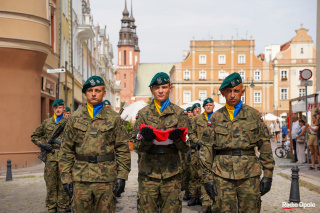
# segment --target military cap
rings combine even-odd
[[[187,107],[186,109],[187,113],[188,111],[192,111],[192,107]]]
[[[149,86],[150,87],[154,85],[163,85],[169,83],[170,83],[170,78],[168,74],[163,72],[160,72],[156,74],[152,79]]]
[[[204,100],[203,107],[208,103],[213,103],[214,102],[212,98],[208,98]]]
[[[87,81],[83,84],[82,93],[85,93],[87,89],[92,87],[99,86],[105,86],[104,80],[101,77],[97,76],[91,76],[91,77],[87,79]]]
[[[192,110],[198,107],[200,107],[202,106],[198,103],[197,103],[193,104],[193,106],[191,107],[191,111]]]
[[[225,78],[220,87],[219,90],[223,90],[225,88],[231,88],[235,87],[241,83],[242,83],[242,79],[239,73],[234,72],[234,73],[231,74]]]
[[[111,105],[111,103],[107,100],[106,100],[102,102],[104,103],[102,104],[107,105]]]
[[[70,107],[67,106],[65,109],[66,113],[67,112],[71,111]]]
[[[57,99],[53,102],[52,107],[63,105],[64,105],[64,100],[62,99]]]

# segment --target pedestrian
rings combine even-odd
[[[112,109],[111,104],[109,100],[104,100],[103,102],[104,106],[109,108]]]
[[[64,116],[64,117],[68,119],[71,114],[71,110],[70,107],[65,107]]]
[[[312,125],[306,124],[307,129],[306,129],[309,134],[310,134],[307,145],[308,145],[311,153],[311,160],[312,166],[308,168],[310,169],[308,170],[315,170],[315,157],[316,159],[317,157],[319,166],[318,164],[317,170],[320,170],[320,158],[318,146],[318,142],[317,133],[319,126],[316,126],[317,122],[316,118],[316,114],[315,113],[312,117]]]
[[[213,202],[214,201],[210,198],[205,190],[203,183],[201,180],[202,174],[202,170],[200,166],[200,160],[195,155],[199,155],[198,150],[199,152],[199,143],[193,143],[191,147],[195,152],[195,154],[191,156],[193,157],[191,166],[192,164],[191,181],[192,179],[191,185],[200,187],[198,188],[200,189],[194,189],[198,191],[201,196],[201,197],[200,201],[196,199],[200,199],[199,198],[195,196],[190,196],[192,197],[190,201],[188,202],[188,206],[196,205],[198,203],[202,205],[202,212],[207,213],[212,212]],[[212,98],[209,98],[205,99],[203,104],[204,112],[198,116],[193,119],[192,124],[192,128],[194,133],[199,141],[200,141],[203,132],[207,127],[207,126],[212,124],[208,122],[213,113],[214,105],[215,107],[214,102]]]
[[[287,122],[284,122],[282,127],[281,128],[282,136],[282,140],[285,141],[286,139],[287,134],[288,136],[288,127],[286,123]]]
[[[66,122],[66,118],[64,118],[63,114],[65,110],[64,101],[61,99],[57,99],[53,102],[52,107],[54,114],[51,118],[45,120],[40,126],[36,128],[31,136],[31,141],[36,145],[42,149],[46,149],[46,159],[44,171],[44,180],[45,178],[47,192],[46,201],[45,201],[48,212],[65,212],[69,209],[69,205],[70,201],[68,196],[64,190],[63,186],[61,182],[61,177],[59,172],[58,161],[58,156],[63,136],[62,132],[54,141],[54,144],[49,144],[48,142],[56,131],[58,127]]]
[[[194,117],[195,117],[200,114],[201,114],[201,105],[199,103],[195,103],[194,105],[193,103],[192,110]]]
[[[116,197],[119,197],[124,190],[131,164],[131,159],[128,144],[129,138],[120,116],[114,111],[102,105],[103,98],[106,94],[104,79],[98,76],[91,76],[84,84],[82,90],[86,98],[87,104],[72,114],[67,123],[64,135],[64,140],[61,147],[61,152],[59,164],[63,186],[68,194],[73,200],[73,208],[74,212],[115,212],[116,206]]]
[[[278,143],[280,143],[280,135],[281,129],[279,119],[276,119],[275,123],[274,121],[274,133],[275,131],[274,140]]]
[[[274,126],[273,122],[271,122],[270,127],[270,131],[272,135],[272,139],[274,139]]]
[[[305,134],[306,130],[305,125],[305,121],[301,119],[299,121],[299,126],[300,126],[298,131],[297,132],[295,136],[296,144],[297,155],[298,161],[295,163],[301,164],[305,163]]]
[[[165,213],[176,213],[182,211],[181,182],[181,174],[182,170],[179,152],[183,153],[187,153],[190,148],[187,143],[187,138],[185,137],[186,129],[188,130],[188,135],[192,133],[187,115],[182,108],[170,102],[169,97],[172,88],[168,74],[161,72],[155,75],[152,79],[149,86],[152,94],[154,98],[149,105],[145,107],[138,112],[138,117],[135,123],[132,136],[135,141],[134,145],[135,149],[140,155],[138,165],[139,165],[138,184],[138,192],[137,209],[139,213],[158,213],[159,211]]]
[[[213,212],[226,212],[230,213],[243,212],[260,212],[261,204],[261,197],[268,192],[271,188],[274,165],[274,161],[270,141],[270,137],[268,129],[262,120],[259,111],[242,103],[241,98],[246,90],[243,88],[241,76],[237,73],[232,73],[223,81],[219,89],[226,100],[226,106],[221,108],[212,115],[210,119],[211,125],[203,132],[201,140],[200,156],[203,173],[203,179],[205,188],[208,194],[216,203],[217,208]],[[255,155],[254,146],[258,146],[260,153],[260,158]],[[263,169],[263,179],[259,179]],[[214,159],[212,162],[212,154],[215,153]]]
[[[293,144],[294,154],[294,160],[291,162],[296,163],[298,160],[297,156],[296,143],[297,143],[295,138],[297,131],[298,133],[299,127],[299,120],[297,115],[295,114],[294,113],[291,117],[292,121],[292,126],[291,135]]]

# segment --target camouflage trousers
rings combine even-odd
[[[190,196],[193,197],[200,197],[201,193],[200,177],[198,171],[199,173],[199,166],[198,159],[195,155],[197,154],[195,153],[191,153],[190,171],[190,179],[189,186]]]
[[[212,210],[214,203],[214,202],[207,193],[203,184],[201,184],[201,196],[202,208],[202,212],[206,212],[211,208]]]
[[[181,154],[182,170],[183,168],[182,177],[182,184],[184,188],[185,191],[189,191],[190,174],[190,167],[191,157],[192,156],[188,155]]]
[[[159,213],[159,208],[161,213],[177,213],[182,212],[182,205],[181,182],[181,175],[179,174],[169,178],[165,179],[158,179],[152,178],[139,174],[138,181],[139,185],[137,205],[138,213]]]
[[[245,179],[237,180],[226,179],[215,175],[214,174],[214,178],[217,189],[218,195],[216,199],[216,203],[213,208],[211,212],[243,213],[256,213],[260,212],[261,207],[260,184],[260,177],[258,176]]]
[[[106,182],[108,183],[102,182],[93,183],[85,182],[74,182],[74,186],[73,201],[72,208],[73,212],[82,213],[94,213],[98,212],[105,213],[114,213],[116,208],[116,199],[114,195],[112,190],[113,188],[114,182]]]
[[[58,163],[57,161],[47,161],[45,164],[44,173],[44,177],[46,184],[47,191],[46,202],[46,206],[49,212],[64,211],[69,207],[70,201],[69,197],[66,193],[64,189],[62,184],[59,170]]]

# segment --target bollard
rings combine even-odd
[[[292,170],[292,176],[291,188],[290,193],[289,202],[299,203],[300,201],[299,183],[299,168],[297,166],[293,166],[291,170]]]
[[[6,181],[11,181],[12,179],[12,174],[11,165],[11,161],[9,158],[7,161],[7,168]]]

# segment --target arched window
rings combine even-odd
[[[124,50],[124,65],[126,65],[126,50]]]

